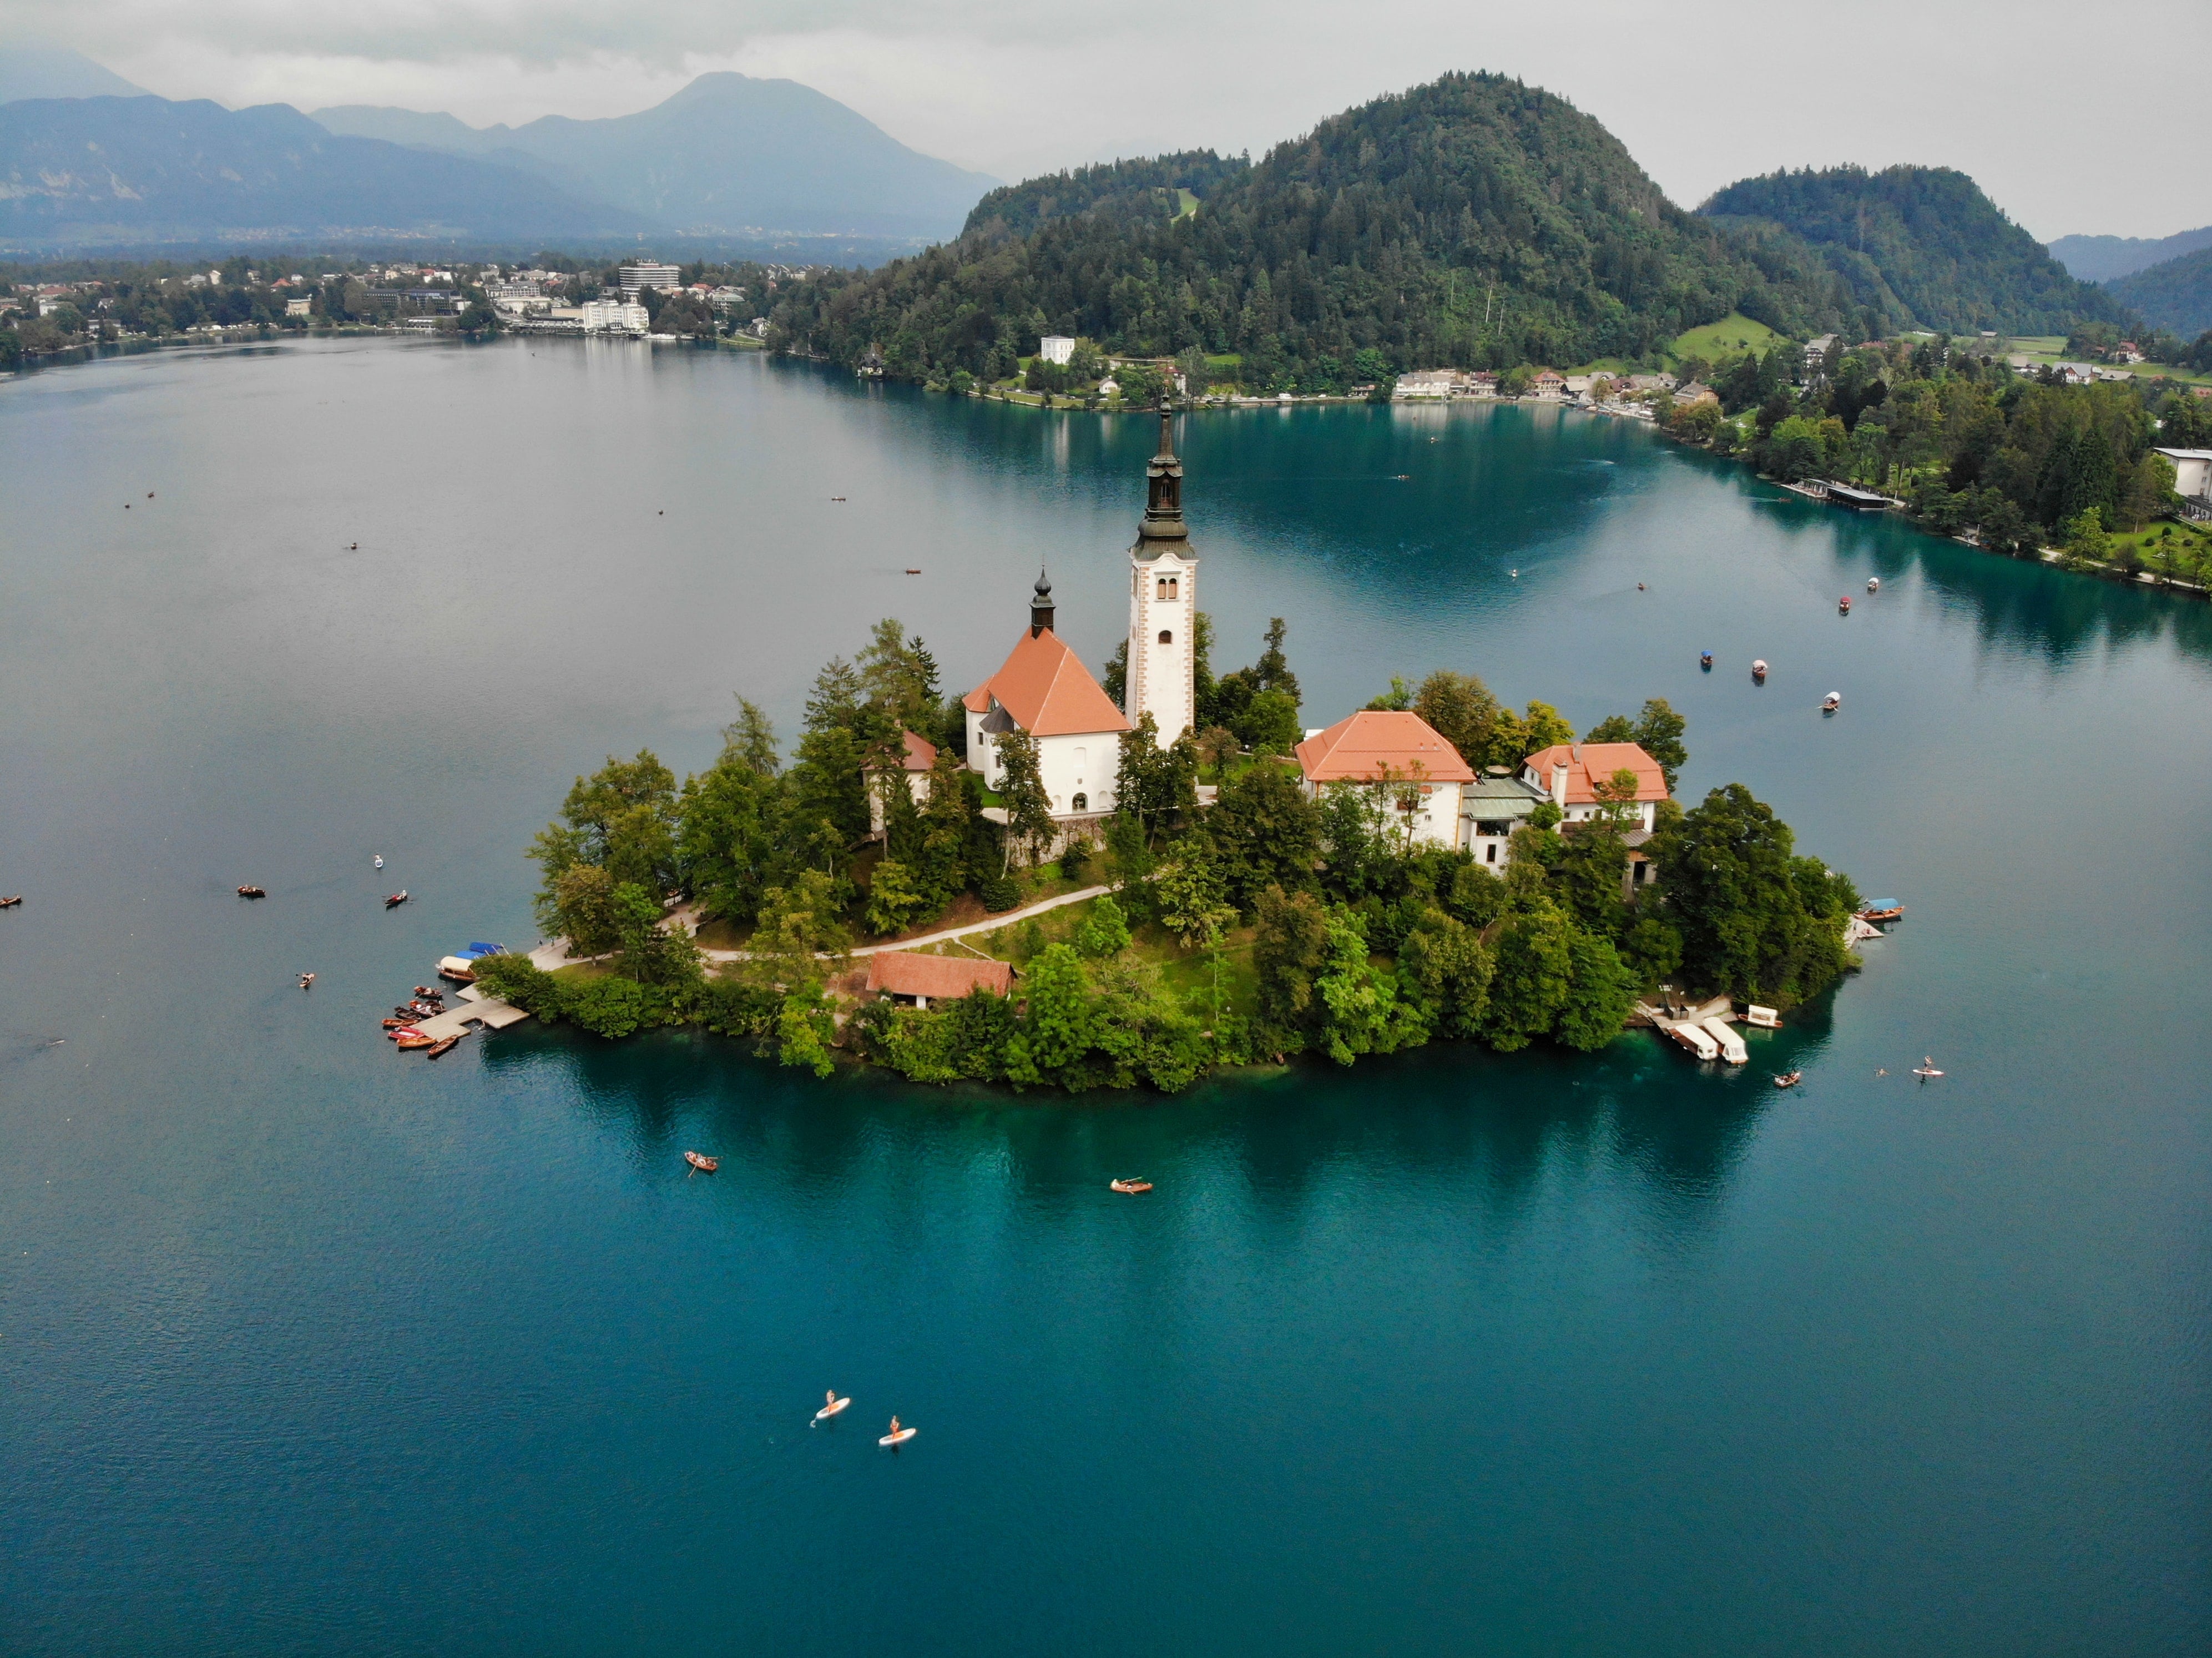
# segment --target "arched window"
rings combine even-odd
[[[1171,644],[1173,637],[1171,631],[1163,629],[1158,635],[1158,643],[1164,646]]]
[[[1160,576],[1156,579],[1156,598],[1162,600],[1176,600],[1179,596],[1179,576]]]
[[[1089,808],[1087,793],[1077,792],[1073,795],[1071,804],[1072,810],[1078,813],[1086,812]]]

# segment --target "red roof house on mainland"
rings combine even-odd
[[[1642,828],[1653,827],[1656,802],[1669,797],[1663,772],[1657,763],[1635,743],[1557,744],[1524,759],[1522,780],[1547,795],[1571,822],[1592,818],[1600,804],[1595,784],[1611,779],[1615,772],[1625,770],[1635,774],[1635,800]]]
[[[1024,633],[1000,668],[963,699],[969,712],[987,715],[994,699],[1020,728],[1039,738],[1074,734],[1120,734],[1132,728],[1122,711],[1115,706],[1071,648],[1048,628]]]
[[[1456,849],[1462,841],[1461,790],[1475,777],[1473,771],[1452,745],[1417,715],[1407,711],[1362,710],[1306,739],[1296,750],[1310,795],[1318,795],[1327,785],[1382,782],[1403,783],[1416,793],[1405,798],[1419,802],[1404,818],[1408,838]],[[1405,812],[1394,798],[1392,810]]]
[[[1009,963],[977,959],[940,956],[886,950],[870,957],[868,988],[871,994],[908,1001],[925,1009],[933,1002],[963,997],[981,988],[1004,996],[1012,991],[1012,970]]]

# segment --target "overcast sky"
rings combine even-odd
[[[298,0],[0,0],[0,40],[40,37],[76,47],[155,93],[234,104],[372,102],[452,112],[475,124],[624,113],[651,105],[707,69],[792,77],[848,103],[913,147],[1011,180],[1095,159],[1195,146],[1258,152],[1343,107],[1458,69],[1502,71],[1558,91],[1608,126],[1674,199],[1690,206],[1733,179],[1785,166],[1922,162],[1960,168],[2039,237],[2096,232],[2156,237],[2212,222],[2212,178],[2200,163],[2192,76],[2212,56],[2212,4],[2207,1],[1860,0],[1856,3],[1734,0],[392,0],[366,6]]]

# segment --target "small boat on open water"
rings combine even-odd
[[[14,895],[0,896],[0,909],[3,909],[21,906],[24,901],[21,893]]]
[[[1875,593],[1879,591],[1881,585],[1881,579],[1877,576],[1871,576],[1867,582],[1867,590],[1870,593]]]
[[[461,1038],[459,1033],[453,1033],[435,1041],[428,1051],[427,1058],[434,1060],[440,1058],[457,1045]]]
[[[1773,1081],[1776,1087],[1783,1088],[1791,1088],[1798,1085],[1802,1080],[1802,1071],[1798,1070],[1794,1070],[1789,1072],[1775,1076]]]
[[[1713,665],[1713,655],[1710,650],[1700,653],[1699,664],[1701,670],[1710,671]]]
[[[1893,899],[1880,899],[1872,901],[1856,912],[1856,918],[1870,923],[1898,920],[1905,912],[1905,905]]]
[[[683,1155],[685,1161],[695,1170],[701,1172],[714,1173],[719,1168],[719,1159],[688,1149]]]
[[[1109,1181],[1109,1189],[1118,1193],[1134,1195],[1150,1192],[1152,1188],[1152,1183],[1148,1180],[1134,1178],[1118,1178]]]
[[[385,906],[387,910],[399,905],[408,901],[409,894],[406,889],[402,889],[397,893],[386,896],[384,901]]]
[[[1831,692],[1822,699],[1821,709],[1825,714],[1833,714],[1839,709],[1842,699],[1839,692]]]
[[[1851,607],[1852,600],[1849,595],[1844,595],[1839,600],[1839,611],[1844,614],[1848,614]]]
[[[235,889],[238,896],[249,899],[261,899],[267,895],[264,888],[252,884],[241,884]]]
[[[1768,666],[1764,659],[1755,659],[1752,666],[1752,674],[1754,680],[1763,682],[1768,673]]]

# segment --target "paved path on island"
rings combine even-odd
[[[884,952],[911,950],[993,931],[1036,915],[1107,894],[1115,887],[1103,884],[1080,889],[977,922],[917,937],[855,948],[848,954],[857,959]],[[583,960],[568,956],[564,941],[556,940],[541,943],[529,953],[532,963],[545,972]],[[707,960],[720,962],[750,960],[749,951],[702,949],[700,955]]]

